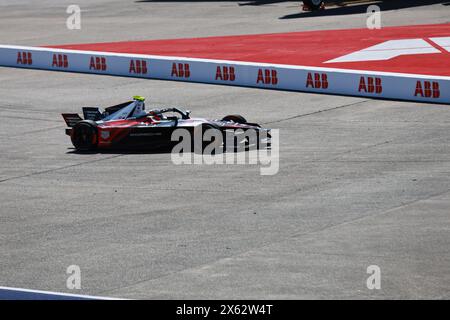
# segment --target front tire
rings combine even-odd
[[[247,123],[247,121],[243,116],[239,115],[227,115],[221,120],[226,121],[232,121],[236,123],[240,123],[243,124]]]
[[[97,149],[98,139],[98,135],[97,126],[95,122],[90,120],[84,120],[79,122],[73,127],[71,135],[71,140],[75,148],[80,151],[91,151]]]

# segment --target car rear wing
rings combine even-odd
[[[68,127],[74,127],[76,124],[77,123],[83,120],[78,114],[74,113],[63,113],[62,116]]]
[[[102,116],[102,114],[99,109],[98,107],[84,107],[82,108],[84,119],[87,120],[91,120],[96,121],[101,120]]]

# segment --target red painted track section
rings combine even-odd
[[[82,50],[182,57],[269,63],[345,69],[393,72],[440,76],[450,76],[450,53],[444,49],[436,47],[441,52],[416,55],[405,55],[382,61],[368,61],[333,63],[323,63],[329,60],[391,40],[421,38],[428,42],[431,37],[450,37],[450,22],[449,24],[427,25],[396,27],[387,27],[379,30],[355,29],[324,31],[296,32],[286,33],[181,39],[85,44],[61,45],[46,47]]]

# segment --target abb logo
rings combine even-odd
[[[26,65],[32,65],[32,53],[30,52],[17,52],[17,64]]]
[[[434,81],[433,82],[427,81],[417,81],[416,86],[415,92],[414,96],[419,96],[429,98],[439,98],[440,96],[440,92],[439,83]]]
[[[375,77],[367,77],[361,76],[358,91],[361,92],[372,93],[381,94],[383,89],[382,88],[382,82],[381,78]]]
[[[147,66],[147,62],[144,60],[131,60],[130,62],[129,69],[129,73],[132,74],[132,73],[137,74],[147,74],[148,70]]]
[[[106,59],[105,57],[96,57],[92,56],[90,59],[90,64],[89,68],[90,70],[103,71],[107,70],[107,66]]]
[[[231,67],[223,66],[217,66],[215,80],[232,81],[234,81],[236,77],[235,75],[235,71],[234,67],[230,66]]]
[[[256,83],[259,84],[260,82],[263,84],[268,84],[275,85],[278,83],[277,72],[276,70],[270,69],[259,69]]]
[[[308,73],[306,83],[306,88],[310,87],[320,89],[318,88],[327,89],[328,87],[328,79],[327,74],[323,73]]]
[[[68,59],[67,55],[59,54],[53,54],[52,67],[63,68],[68,68]]]
[[[181,77],[188,78],[190,77],[190,65],[187,63],[173,63],[172,68],[171,76],[174,77],[183,78]]]

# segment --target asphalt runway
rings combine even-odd
[[[14,287],[126,298],[203,299],[309,299],[450,298],[450,106],[198,84],[28,70],[0,68],[0,285]],[[67,1],[0,1],[0,44],[36,45],[188,37],[365,27],[367,14],[355,9],[341,9],[322,16],[299,15],[299,2],[283,2],[261,5],[241,5],[237,2],[189,2],[77,1],[82,10],[82,30],[68,30],[65,25]],[[236,113],[268,127],[280,129],[280,169],[275,176],[262,176],[257,165],[173,165],[169,154],[73,153],[60,112],[78,112],[82,106],[108,106],[127,100],[135,94],[146,96],[148,105],[177,105],[190,109],[195,116],[216,118]],[[450,22],[450,8],[442,1],[423,1],[428,5],[399,7],[382,13],[383,26]],[[82,290],[68,290],[66,268],[76,264],[81,268]],[[378,265],[381,271],[381,290],[369,290],[366,285],[369,265]]]

